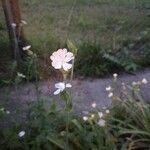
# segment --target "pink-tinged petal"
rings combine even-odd
[[[69,52],[66,54],[65,61],[68,62],[74,59],[73,53]]]
[[[57,89],[54,93],[54,95],[57,95],[61,92],[60,89]]]
[[[53,60],[52,65],[55,69],[61,69],[62,65],[60,62],[54,62]]]
[[[50,58],[52,61],[56,58],[52,55],[51,54]]]
[[[67,54],[67,49],[65,48],[63,48],[63,53]]]
[[[67,63],[63,63],[63,69],[66,71],[68,71],[70,68],[71,70],[72,64]]]

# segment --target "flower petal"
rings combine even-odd
[[[72,64],[67,63],[63,63],[63,68],[66,72],[67,71],[72,68]]]
[[[66,86],[67,88],[71,88],[73,86],[69,83],[67,83]]]
[[[54,93],[54,95],[57,95],[61,92],[60,89],[57,89]]]
[[[61,91],[63,91],[65,88],[65,83],[63,82],[58,82],[60,83],[56,83],[55,86],[57,88]]]
[[[68,62],[74,59],[73,53],[69,52],[66,54],[65,61]]]
[[[61,62],[57,61],[58,62],[52,61],[52,66],[56,69],[61,69],[62,65]]]

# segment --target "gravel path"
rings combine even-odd
[[[79,113],[80,112],[85,111],[91,109],[91,106],[92,102],[96,102],[99,107],[107,106],[111,104],[111,100],[108,98],[108,94],[105,90],[106,86],[110,85],[111,83],[112,78],[105,78],[103,79],[92,79],[94,80],[86,79],[82,80],[76,79],[72,82],[72,86],[71,92],[73,99],[74,111]],[[5,108],[18,116],[19,114],[22,119],[24,119],[26,115],[22,115],[22,113],[18,114],[18,110],[21,110],[22,112],[26,112],[28,108],[27,102],[28,103],[37,99],[37,95],[36,93],[35,86],[32,82],[28,84],[24,84],[19,86],[17,90],[13,87],[4,87],[0,88],[0,104],[5,107]],[[148,84],[144,85],[142,85],[142,93],[146,101],[150,101],[150,69],[146,69],[145,71],[139,72],[134,75],[125,74],[118,76],[117,89],[117,91],[119,91],[121,82],[125,82],[127,84],[131,84],[133,80],[134,81],[143,80],[141,79],[146,78],[148,80]],[[45,82],[40,82],[38,83],[40,94],[39,93],[40,98],[41,98],[47,101],[50,101],[55,100],[58,105],[62,105],[59,100],[57,96],[53,96],[54,88],[55,81],[43,81]]]

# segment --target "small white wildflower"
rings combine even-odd
[[[25,135],[25,131],[20,131],[22,132],[19,132],[18,136],[21,137],[23,137]]]
[[[140,81],[136,81],[138,82],[133,81],[132,84],[132,86],[136,86],[141,84]]]
[[[9,112],[7,109],[6,114],[10,114],[10,110]]]
[[[132,83],[133,86],[136,86],[137,84],[134,80]]]
[[[30,49],[31,47],[31,45],[29,45],[24,47],[23,48],[24,52],[25,51]]]
[[[141,82],[144,84],[147,84],[148,82],[146,78],[143,78]]]
[[[60,134],[62,136],[64,136],[66,132],[65,131],[61,131]]]
[[[84,116],[83,119],[85,121],[89,120],[88,119],[88,117]]]
[[[97,105],[94,101],[94,104],[93,102],[91,106],[94,108],[96,108]]]
[[[113,94],[111,91],[108,95],[109,99],[110,98],[114,95]]]
[[[91,118],[94,118],[96,116],[93,114],[91,114]]]
[[[100,119],[98,122],[98,125],[102,127],[104,127],[106,122],[104,119]]]
[[[105,112],[108,114],[111,112],[107,109]]]
[[[55,88],[57,88],[57,89],[54,93],[54,95],[57,95],[61,92],[65,90],[65,88],[71,88],[73,86],[69,83],[65,84],[64,82],[60,82],[55,84]]]
[[[21,73],[17,72],[17,76],[23,78],[27,77]]]
[[[28,23],[24,20],[21,20],[21,23],[25,25]]]
[[[100,118],[104,117],[103,116],[103,113],[102,112],[98,112],[99,119]]]
[[[11,26],[15,28],[16,27],[16,23],[12,23]]]
[[[107,86],[109,87],[106,87],[106,91],[110,91],[111,90],[111,86]]]
[[[114,73],[113,76],[115,78],[117,78],[118,74],[116,73]]]

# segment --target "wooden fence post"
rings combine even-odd
[[[2,6],[4,11],[6,22],[8,29],[9,36],[10,40],[11,49],[12,49],[13,58],[18,61],[19,59],[20,61],[21,55],[21,51],[22,51],[19,47],[19,40],[23,34],[21,23],[21,18],[19,6],[19,0],[2,0]]]

